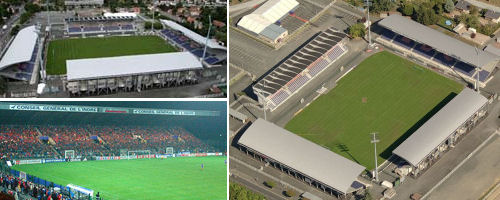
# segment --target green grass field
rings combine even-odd
[[[112,199],[184,199],[197,200],[201,199],[214,200],[225,200],[227,197],[227,171],[224,161],[227,157],[188,157],[184,158],[154,159],[96,161],[23,165],[16,165],[13,169],[18,170],[61,185],[66,185],[70,183],[92,189],[95,193],[99,191],[105,200]],[[204,170],[200,169],[203,162]]]
[[[288,130],[358,163],[370,169],[374,168],[373,146],[370,142],[371,132],[378,132],[380,141],[377,145],[378,163],[380,164],[391,155],[393,150],[430,117],[462,90],[463,86],[432,71],[424,68],[393,54],[384,51],[369,57],[338,82],[338,85],[327,94],[320,97],[296,116],[284,127]]]
[[[52,75],[66,74],[66,60],[77,59],[107,57],[146,54],[159,53],[173,52],[177,51],[174,47],[168,44],[162,39],[156,36],[114,36],[116,37],[98,38],[89,38],[67,39],[50,41],[47,54],[47,74]]]

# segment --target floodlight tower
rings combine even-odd
[[[266,111],[267,107],[267,102],[263,94],[262,95],[262,91],[258,91],[258,92],[263,99],[264,103],[263,104],[264,114],[264,118],[267,122],[267,115]],[[266,87],[266,83],[264,79],[263,82],[263,86]]]
[[[372,45],[371,38],[371,26],[370,15],[370,11],[369,7],[371,6],[371,2],[370,0],[366,0],[367,11],[367,15],[368,29],[368,37],[369,47],[373,46]]]
[[[379,180],[378,175],[378,167],[377,156],[376,143],[377,143],[381,140],[378,140],[377,135],[379,133],[375,132],[372,132],[374,133],[369,133],[373,136],[371,142],[372,143],[374,144],[374,149],[375,165],[375,169],[374,173],[375,179],[378,183]]]
[[[151,31],[154,32],[154,27],[155,19],[154,21],[155,17],[156,7],[155,8],[156,4],[156,1],[153,1],[153,15],[152,20],[153,20],[151,24]]]
[[[205,44],[205,45],[202,58],[201,59],[202,63],[205,58],[207,49],[207,47],[210,35],[211,28],[212,24],[211,15],[209,15],[209,25],[206,39]]]
[[[49,29],[50,31],[50,15],[49,4],[49,0],[46,0],[47,6],[47,27],[49,27],[48,31]]]

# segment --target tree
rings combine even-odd
[[[296,193],[293,189],[289,189],[285,191],[285,195],[288,197],[291,197],[295,196],[295,192]]]
[[[421,6],[419,10],[419,11],[414,13],[414,19],[418,22],[425,25],[431,25],[437,23],[439,19],[439,17],[431,7],[425,6]]]
[[[362,23],[358,23],[356,24],[355,24],[350,27],[349,28],[349,33],[353,38],[364,37],[366,33],[366,29],[364,24]]]
[[[275,183],[272,181],[265,181],[264,184],[270,188],[273,189],[271,188],[275,187]]]
[[[14,26],[11,30],[10,35],[12,36],[16,35],[19,31],[20,30],[20,26],[18,25]]]
[[[374,0],[371,8],[370,9],[371,12],[379,13],[384,11],[388,11],[392,10],[395,6],[395,4],[393,1],[389,0]]]
[[[444,10],[448,13],[451,13],[455,8],[455,6],[453,0],[446,0],[446,2],[444,6]]]
[[[401,13],[406,16],[412,16],[414,11],[414,5],[410,2],[406,1],[408,2],[403,3],[403,4],[400,9]]]
[[[439,3],[436,3],[434,7],[432,8],[434,9],[436,14],[441,15],[443,12],[443,4]]]

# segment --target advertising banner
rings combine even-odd
[[[30,159],[28,160],[14,160],[14,162],[16,165],[25,164],[38,164],[42,163],[42,160],[40,159]]]
[[[25,104],[11,104],[13,105],[9,105],[9,109],[12,110],[34,111],[47,111],[68,112],[98,112],[98,108],[96,107],[78,106],[74,106],[54,105],[45,105]]]

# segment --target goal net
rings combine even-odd
[[[151,158],[151,151],[149,150],[137,150],[135,151],[128,151],[127,154],[127,158],[129,159],[146,158]]]
[[[173,147],[167,147],[166,150],[166,154],[169,155],[173,155],[174,153]]]
[[[75,151],[73,150],[65,150],[65,159],[71,159],[75,158]]]

